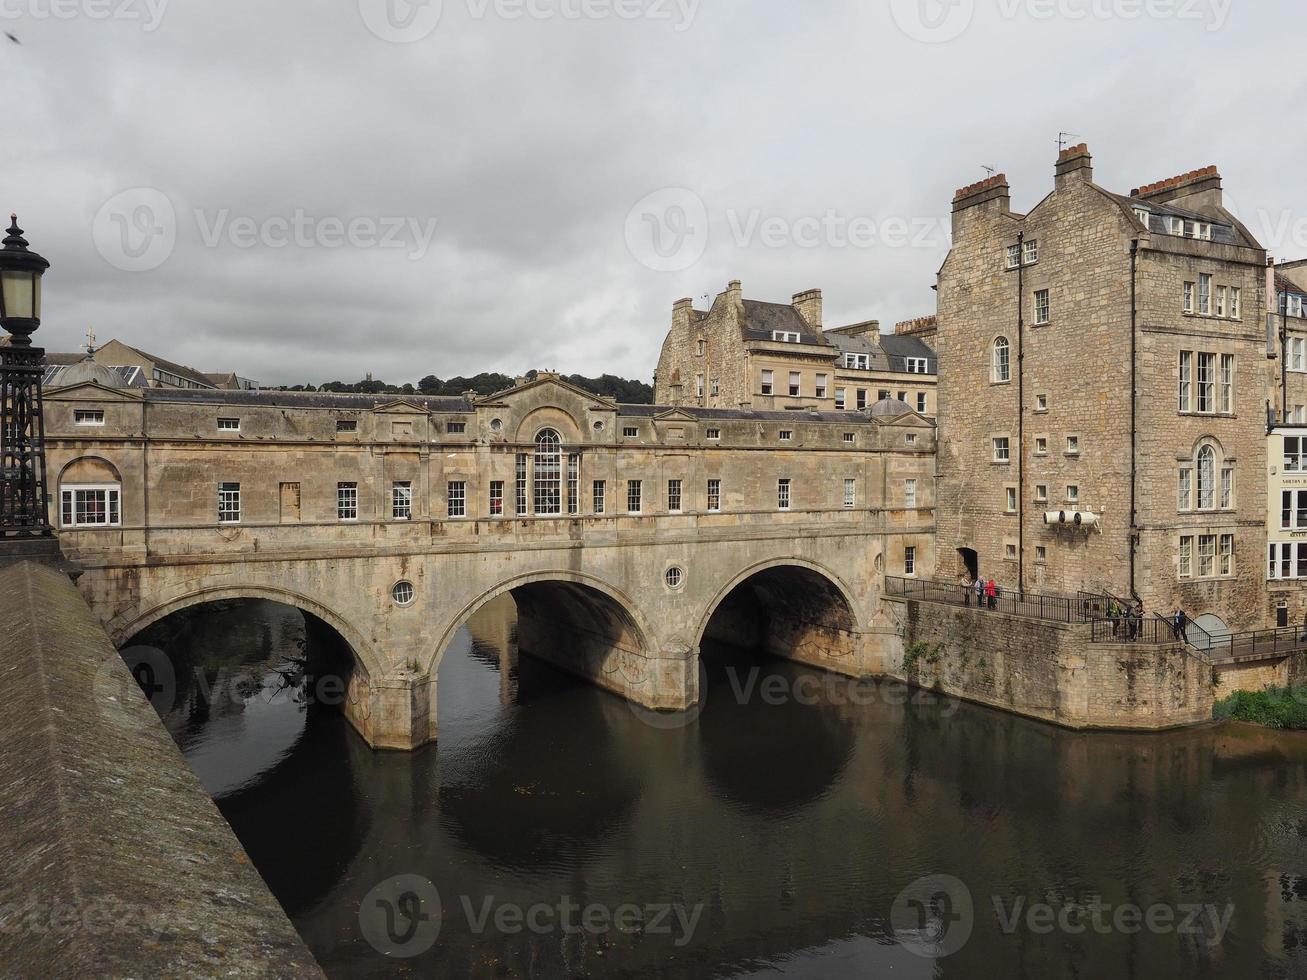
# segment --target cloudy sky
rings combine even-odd
[[[87,328],[205,370],[235,370],[270,384],[376,377],[392,382],[530,367],[650,378],[675,298],[715,294],[738,277],[750,298],[782,300],[813,285],[824,288],[827,326],[873,318],[890,323],[933,311],[932,279],[945,253],[952,191],[997,167],[1011,176],[1015,208],[1027,209],[1050,189],[1059,130],[1091,144],[1098,182],[1117,192],[1214,162],[1242,218],[1281,258],[1307,257],[1307,130],[1295,121],[1307,87],[1295,40],[1307,35],[1307,4],[1224,0],[418,0],[0,0],[0,26],[22,42],[0,41],[6,91],[2,208],[19,211],[33,245],[51,260],[41,341],[52,350],[76,350]]]

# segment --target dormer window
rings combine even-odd
[[[776,342],[797,344],[801,342],[801,336],[798,332],[777,331],[773,331],[772,338]]]
[[[846,368],[865,371],[870,369],[870,354],[845,353],[844,362]]]
[[[1150,230],[1151,228],[1150,224],[1151,212],[1142,208],[1136,208],[1135,211],[1136,216],[1145,229],[1146,230]]]
[[[913,373],[924,374],[928,373],[928,359],[922,358],[907,358],[906,365],[908,373]]]
[[[1167,227],[1170,234],[1178,236],[1183,236],[1185,223],[1183,219],[1175,217],[1169,217],[1167,220]]]

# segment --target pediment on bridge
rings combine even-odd
[[[681,409],[673,409],[655,415],[654,418],[656,422],[673,421],[692,423],[698,423],[700,420],[695,416]]]
[[[910,411],[901,415],[889,417],[877,416],[874,420],[884,426],[913,427],[925,426],[934,428],[935,422],[931,419],[914,411]]]
[[[616,402],[585,390],[555,375],[541,375],[534,380],[504,391],[478,399],[475,403],[476,407],[503,406],[508,407],[520,400],[528,398],[537,402],[543,399],[564,406],[574,405],[578,399],[585,403],[584,407],[592,411],[616,411],[618,407]]]
[[[43,396],[45,401],[66,400],[129,402],[139,402],[143,397],[144,388],[126,389],[109,387],[93,381],[89,381],[62,388],[48,389]]]
[[[426,408],[405,399],[398,399],[378,407],[374,410],[376,414],[401,414],[410,415],[414,414],[423,415],[427,414]]]

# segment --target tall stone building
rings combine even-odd
[[[1052,191],[1027,215],[1011,211],[1009,183],[1003,174],[957,191],[953,204],[953,247],[938,276],[940,385],[938,554],[941,569],[961,578],[981,572],[1010,588],[1065,593],[1087,590],[1140,599],[1151,614],[1181,608],[1213,629],[1261,627],[1270,618],[1263,566],[1266,537],[1266,404],[1273,381],[1265,328],[1267,253],[1223,205],[1221,176],[1211,167],[1117,195],[1094,183],[1091,153],[1083,144],[1059,154]]]
[[[732,281],[707,311],[695,310],[691,299],[683,299],[674,304],[672,325],[664,343],[655,379],[655,402],[667,405],[766,410],[861,411],[886,398],[901,401],[922,416],[934,416],[938,366],[934,350],[925,342],[921,328],[882,336],[878,320],[825,330],[821,290],[814,289],[795,295],[789,304],[745,299],[740,281]]]

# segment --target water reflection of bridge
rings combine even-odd
[[[1178,965],[1230,975],[1259,975],[1264,943],[1275,949],[1296,920],[1265,888],[1265,871],[1293,864],[1302,848],[1265,827],[1267,794],[1307,801],[1307,749],[1241,730],[1193,731],[1162,736],[1076,735],[957,703],[786,703],[738,702],[728,687],[712,686],[700,717],[676,729],[651,728],[628,704],[558,678],[540,686],[509,647],[496,646],[513,632],[502,616],[478,623],[446,662],[446,698],[466,701],[466,726],[451,707],[440,747],[409,756],[374,756],[357,738],[308,740],[287,758],[263,804],[227,810],[241,833],[275,835],[281,862],[267,874],[276,891],[298,888],[300,864],[312,861],[321,872],[311,894],[292,904],[300,929],[331,971],[382,976],[394,965],[356,938],[358,900],[389,875],[414,873],[438,884],[446,915],[438,945],[414,967],[467,977],[575,975],[602,968],[607,975],[699,978],[831,946],[858,946],[864,971],[947,976],[1058,974],[1072,962],[1087,975],[1168,974]],[[1238,941],[1214,951],[1172,936],[1002,936],[990,913],[992,893],[1007,899],[1059,892],[1122,901],[1235,901]],[[654,936],[475,935],[466,927],[459,897],[528,906],[564,895],[586,904],[704,903],[699,931],[686,949]],[[961,952],[938,964],[910,962],[893,943],[888,912],[897,892],[922,874],[953,873],[970,885],[980,914],[973,939]],[[1103,856],[1134,852],[1139,874],[1120,872]],[[1193,867],[1193,853],[1205,854],[1190,881],[1168,878],[1164,869]],[[519,702],[494,675],[503,668],[519,675]],[[1259,827],[1257,848],[1224,844],[1247,839],[1249,827]],[[339,823],[358,835],[348,842],[326,829]],[[301,797],[292,789],[312,778],[320,790]]]

